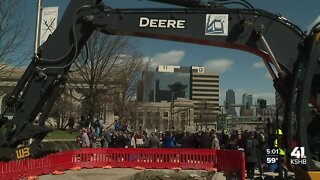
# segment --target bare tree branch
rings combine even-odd
[[[118,78],[122,73],[126,72],[123,67],[128,59],[126,54],[131,54],[136,51],[128,38],[123,36],[109,36],[98,33],[94,33],[87,43],[88,52],[84,49],[73,66],[74,69],[79,69],[77,72],[71,73],[69,83],[73,85],[74,87],[84,89],[85,100],[87,109],[87,114],[82,114],[89,117],[92,123],[94,118],[100,118],[96,116],[102,113],[96,112],[108,103],[110,104],[116,91],[119,91],[119,84],[121,84]]]
[[[25,7],[25,2],[17,0],[7,0],[5,1],[1,0],[0,3],[0,75],[6,74],[12,70],[12,67],[19,67],[23,63],[27,56],[27,50],[23,47],[24,37],[26,32],[24,26],[26,14]]]

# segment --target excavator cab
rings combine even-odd
[[[293,86],[291,90],[290,97],[287,101],[285,121],[284,122],[283,127],[285,131],[287,146],[287,161],[296,173],[295,174],[297,179],[320,179],[320,133],[319,129],[320,125],[320,37],[320,25],[313,27],[309,36],[301,43],[300,50],[299,59],[296,65]]]

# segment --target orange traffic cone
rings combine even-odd
[[[217,172],[217,168],[211,167],[209,167],[205,169],[209,172]]]
[[[135,169],[140,170],[144,170],[146,168],[142,166],[136,166]]]
[[[57,175],[65,174],[65,172],[64,171],[60,171],[56,170],[57,171],[54,171],[50,174]]]
[[[111,169],[113,167],[110,165],[106,165],[101,168],[105,169]]]
[[[38,179],[38,176],[30,176],[25,179],[29,180],[34,180]]]
[[[73,167],[69,169],[71,170],[78,170],[83,169],[81,167],[77,166],[78,167]]]
[[[181,171],[183,169],[179,167],[173,167],[172,170],[179,171]]]

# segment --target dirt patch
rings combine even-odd
[[[135,174],[135,175],[125,179],[128,180],[211,180],[211,179],[213,175],[212,173],[195,171],[177,171],[149,170],[145,170],[143,171]]]

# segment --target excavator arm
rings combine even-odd
[[[56,144],[48,143],[44,145],[41,141],[51,129],[44,125],[48,115],[57,97],[62,91],[65,84],[70,67],[80,52],[81,49],[94,30],[94,26],[87,23],[86,18],[96,11],[100,11],[96,7],[100,1],[92,0],[83,0],[81,1],[73,0],[67,8],[56,30],[43,45],[38,48],[38,54],[33,59],[13,91],[6,102],[7,108],[15,108],[13,119],[10,120],[2,118],[0,126],[6,130],[2,134],[0,145],[0,160],[7,160],[23,158],[29,156],[40,156],[49,152],[55,151],[59,151],[60,147]],[[22,145],[31,138],[33,139],[33,143],[26,147]],[[2,116],[6,113],[3,111]]]
[[[309,125],[303,122],[311,123],[312,115],[305,117],[308,112],[306,96],[314,92],[310,89],[316,89],[318,80],[316,74],[319,74],[319,34],[306,35],[295,25],[282,17],[253,7],[244,1],[237,1],[241,8],[228,8],[228,1],[213,1],[209,3],[203,3],[198,0],[177,0],[173,1],[161,0],[152,0],[182,6],[181,8],[137,9],[114,9],[102,3],[98,0],[71,0],[56,30],[38,50],[38,54],[33,59],[6,103],[7,107],[15,107],[15,112],[12,120],[1,118],[0,127],[6,129],[0,142],[1,160],[17,159],[17,152],[24,152],[22,157],[41,155],[47,147],[40,142],[50,130],[43,125],[56,98],[64,87],[70,67],[77,57],[83,46],[93,32],[97,31],[111,35],[122,35],[143,37],[229,48],[241,50],[260,56],[264,62],[273,79],[275,88],[281,95],[286,104],[287,110],[285,122],[286,126],[285,131],[300,137],[297,145],[306,147],[307,152],[314,151],[311,143],[301,141],[308,139],[308,130],[302,128]],[[315,166],[314,157],[305,169],[319,170],[319,166]],[[30,138],[34,139],[33,143],[26,147],[23,143]],[[295,122],[292,121],[291,111],[297,113]],[[295,92],[298,85],[301,90],[307,87],[306,91]],[[301,78],[300,71],[306,72]],[[310,78],[316,80],[304,82]],[[296,122],[305,125],[296,126]],[[292,147],[289,141],[288,147]],[[291,130],[294,125],[295,131]],[[40,118],[35,122],[36,117]]]

